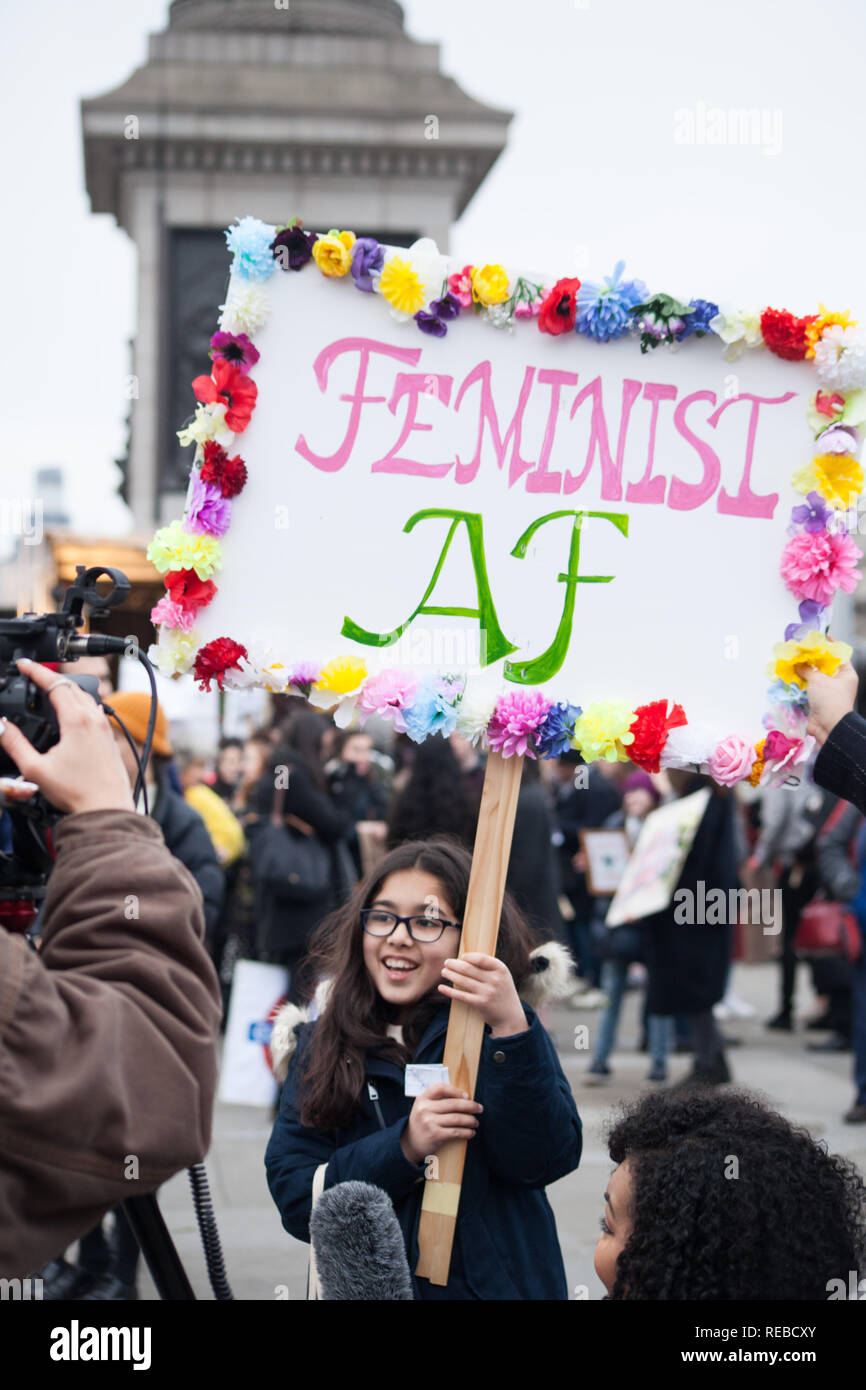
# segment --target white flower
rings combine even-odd
[[[270,313],[270,302],[268,296],[257,285],[232,277],[225,305],[220,305],[221,313],[219,325],[223,331],[235,334],[246,333],[251,339],[262,328]]]
[[[231,446],[235,437],[234,433],[225,426],[227,406],[223,401],[215,403],[199,403],[193,420],[190,425],[176,433],[180,443],[184,447],[194,442],[198,447],[210,440],[214,440],[228,450]]]
[[[660,761],[662,768],[693,770],[697,767],[703,772],[707,772],[709,760],[721,740],[720,734],[709,726],[700,724],[690,724],[670,730]]]
[[[487,680],[470,678],[457,705],[457,732],[482,749],[487,747],[486,731],[493,714],[500,692]]]
[[[844,392],[866,388],[866,330],[860,326],[843,328],[839,325],[830,325],[825,330],[815,347],[814,359],[818,377],[822,385]]]
[[[507,301],[500,304],[492,305],[483,310],[483,315],[494,328],[503,328],[512,333],[514,326],[514,320]]]
[[[188,672],[193,666],[198,648],[201,644],[201,635],[194,630],[186,634],[180,629],[169,629],[164,626],[159,629],[158,643],[151,646],[148,652],[148,658],[160,671],[164,675],[170,677]]]
[[[725,306],[709,323],[709,328],[726,343],[725,359],[734,360],[740,356],[745,349],[763,346],[760,324],[760,313],[756,311],[748,311]]]
[[[311,705],[324,711],[330,711],[335,724],[342,729],[348,728],[353,722],[355,718],[357,700],[360,694],[361,686],[356,690],[345,695],[340,695],[333,691],[312,689],[308,698]]]

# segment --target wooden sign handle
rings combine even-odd
[[[523,764],[523,755],[504,758],[497,752],[488,754],[459,952],[460,956],[470,952],[495,953]],[[434,1172],[426,1180],[418,1233],[419,1255],[415,1273],[442,1287],[447,1284],[466,1153],[466,1140],[450,1140],[438,1150]],[[485,1023],[476,1009],[452,999],[444,1055],[451,1084],[474,1096]]]

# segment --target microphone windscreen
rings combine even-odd
[[[414,1300],[414,1291],[402,1234],[390,1197],[382,1190],[364,1182],[350,1181],[335,1185],[322,1193],[311,1215],[310,1234],[324,1300],[385,1301]]]

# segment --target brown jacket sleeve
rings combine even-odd
[[[156,823],[133,812],[99,812],[70,815],[55,829],[56,860],[45,898],[41,950],[37,956],[22,938],[0,930],[0,1277],[26,1276],[58,1254],[124,1198],[152,1190],[178,1170],[203,1158],[209,1146],[216,1079],[216,1037],[221,1010],[217,976],[203,946],[204,925],[201,894],[187,870],[169,853]]]

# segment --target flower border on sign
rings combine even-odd
[[[443,276],[443,259],[432,241],[424,238],[405,250],[344,230],[308,233],[299,218],[275,227],[247,215],[224,233],[233,259],[229,290],[211,346],[211,370],[191,383],[198,404],[193,419],[177,436],[196,449],[184,517],[158,530],[146,554],[165,579],[166,593],[150,614],[160,631],[150,657],[165,675],[193,672],[203,690],[262,686],[275,693],[299,694],[333,714],[341,728],[377,713],[415,741],[456,731],[503,756],[556,757],[575,747],[586,761],[630,761],[652,773],[666,767],[698,768],[720,784],[778,785],[794,777],[813,751],[804,683],[796,668],[811,665],[831,675],[852,654],[849,645],[828,639],[828,609],[835,591],[852,592],[860,577],[849,515],[864,486],[859,460],[866,415],[866,333],[847,312],[819,311],[799,318],[784,309],[746,310],[650,292],[642,280],[624,279],[624,261],[599,284],[564,277],[549,286],[509,274],[501,264],[469,265]],[[806,414],[815,438],[815,457],[792,475],[791,486],[805,500],[794,507],[779,572],[798,605],[798,616],[771,651],[766,734],[756,745],[735,734],[720,740],[712,730],[689,723],[682,706],[664,698],[635,708],[614,699],[581,706],[552,702],[540,692],[519,690],[495,697],[453,675],[423,679],[393,668],[371,674],[357,655],[338,655],[323,665],[283,661],[267,651],[252,652],[226,635],[201,645],[194,621],[218,591],[213,577],[222,567],[221,539],[229,529],[234,502],[245,486],[248,471],[237,445],[257,406],[257,386],[250,374],[261,356],[253,341],[271,311],[265,284],[276,271],[299,272],[311,264],[328,279],[351,277],[358,290],[384,299],[393,318],[440,338],[468,312],[507,332],[524,320],[546,334],[563,338],[574,332],[602,343],[633,335],[643,353],[711,334],[721,339],[728,360],[763,347],[786,360],[810,360],[818,380]]]

